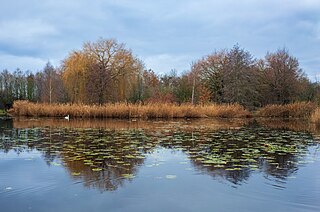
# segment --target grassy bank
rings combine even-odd
[[[92,118],[170,118],[191,118],[214,117],[232,118],[237,117],[247,117],[251,114],[241,106],[237,104],[221,104],[223,105],[212,104],[203,106],[197,105],[196,106],[188,104],[183,105],[167,104],[147,104],[147,105],[119,103],[113,104],[106,104],[101,106],[95,105],[67,104],[57,104],[33,103],[26,101],[15,101],[13,107],[9,112],[11,115],[16,116],[45,117],[62,117],[68,115],[71,117]]]

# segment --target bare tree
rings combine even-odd
[[[300,82],[303,77],[303,73],[296,58],[289,55],[289,52],[285,49],[281,49],[274,53],[268,53],[265,58],[266,68],[265,66],[264,75],[265,82],[268,86],[267,92],[270,94],[266,94],[270,102],[280,104],[290,103],[290,102],[294,101],[301,91]]]

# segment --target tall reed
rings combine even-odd
[[[317,125],[318,126],[320,126],[320,108],[316,108],[316,109],[311,116],[311,121]]]
[[[62,117],[68,115],[72,117],[91,118],[142,118],[146,119],[151,118],[190,118],[213,117],[222,117],[226,118],[243,117],[247,117],[251,115],[246,109],[238,104],[223,104],[195,105],[187,104],[179,105],[162,103],[160,104],[148,104],[144,105],[140,104],[132,104],[120,103],[100,105],[65,104],[34,103],[26,101],[15,101],[11,110],[9,111],[11,115],[16,116],[47,117]]]
[[[259,117],[270,117],[291,118],[310,118],[316,108],[316,104],[309,102],[297,102],[299,103],[295,103],[283,105],[278,105],[272,104],[274,105],[268,105],[258,110],[255,115]]]

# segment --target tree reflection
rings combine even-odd
[[[0,128],[1,141],[0,146],[1,151],[6,152],[12,150],[18,153],[25,151],[37,150],[43,153],[43,159],[51,166],[54,162],[61,163],[73,179],[81,179],[86,187],[98,189],[102,191],[112,191],[117,189],[137,175],[140,166],[144,164],[145,158],[159,147],[182,150],[189,158],[193,166],[200,171],[215,178],[222,178],[236,186],[248,180],[255,171],[263,172],[265,176],[280,180],[285,180],[297,171],[304,156],[308,151],[308,146],[315,145],[312,135],[307,132],[292,131],[285,129],[283,124],[279,124],[280,129],[263,127],[257,122],[247,122],[228,125],[207,125],[191,125],[186,122],[179,123],[175,122],[159,122],[153,128],[149,121],[144,130],[141,124],[135,124],[136,127],[124,126],[117,121],[117,127],[113,128],[91,128],[55,127],[37,126],[37,128],[12,128],[12,123],[1,123]]]

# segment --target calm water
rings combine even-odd
[[[277,121],[230,120],[162,121],[147,122],[80,120],[74,121],[42,119],[0,121],[0,211],[8,212],[31,211],[171,211],[320,211],[320,146],[318,132],[307,123],[300,121],[287,122]]]

